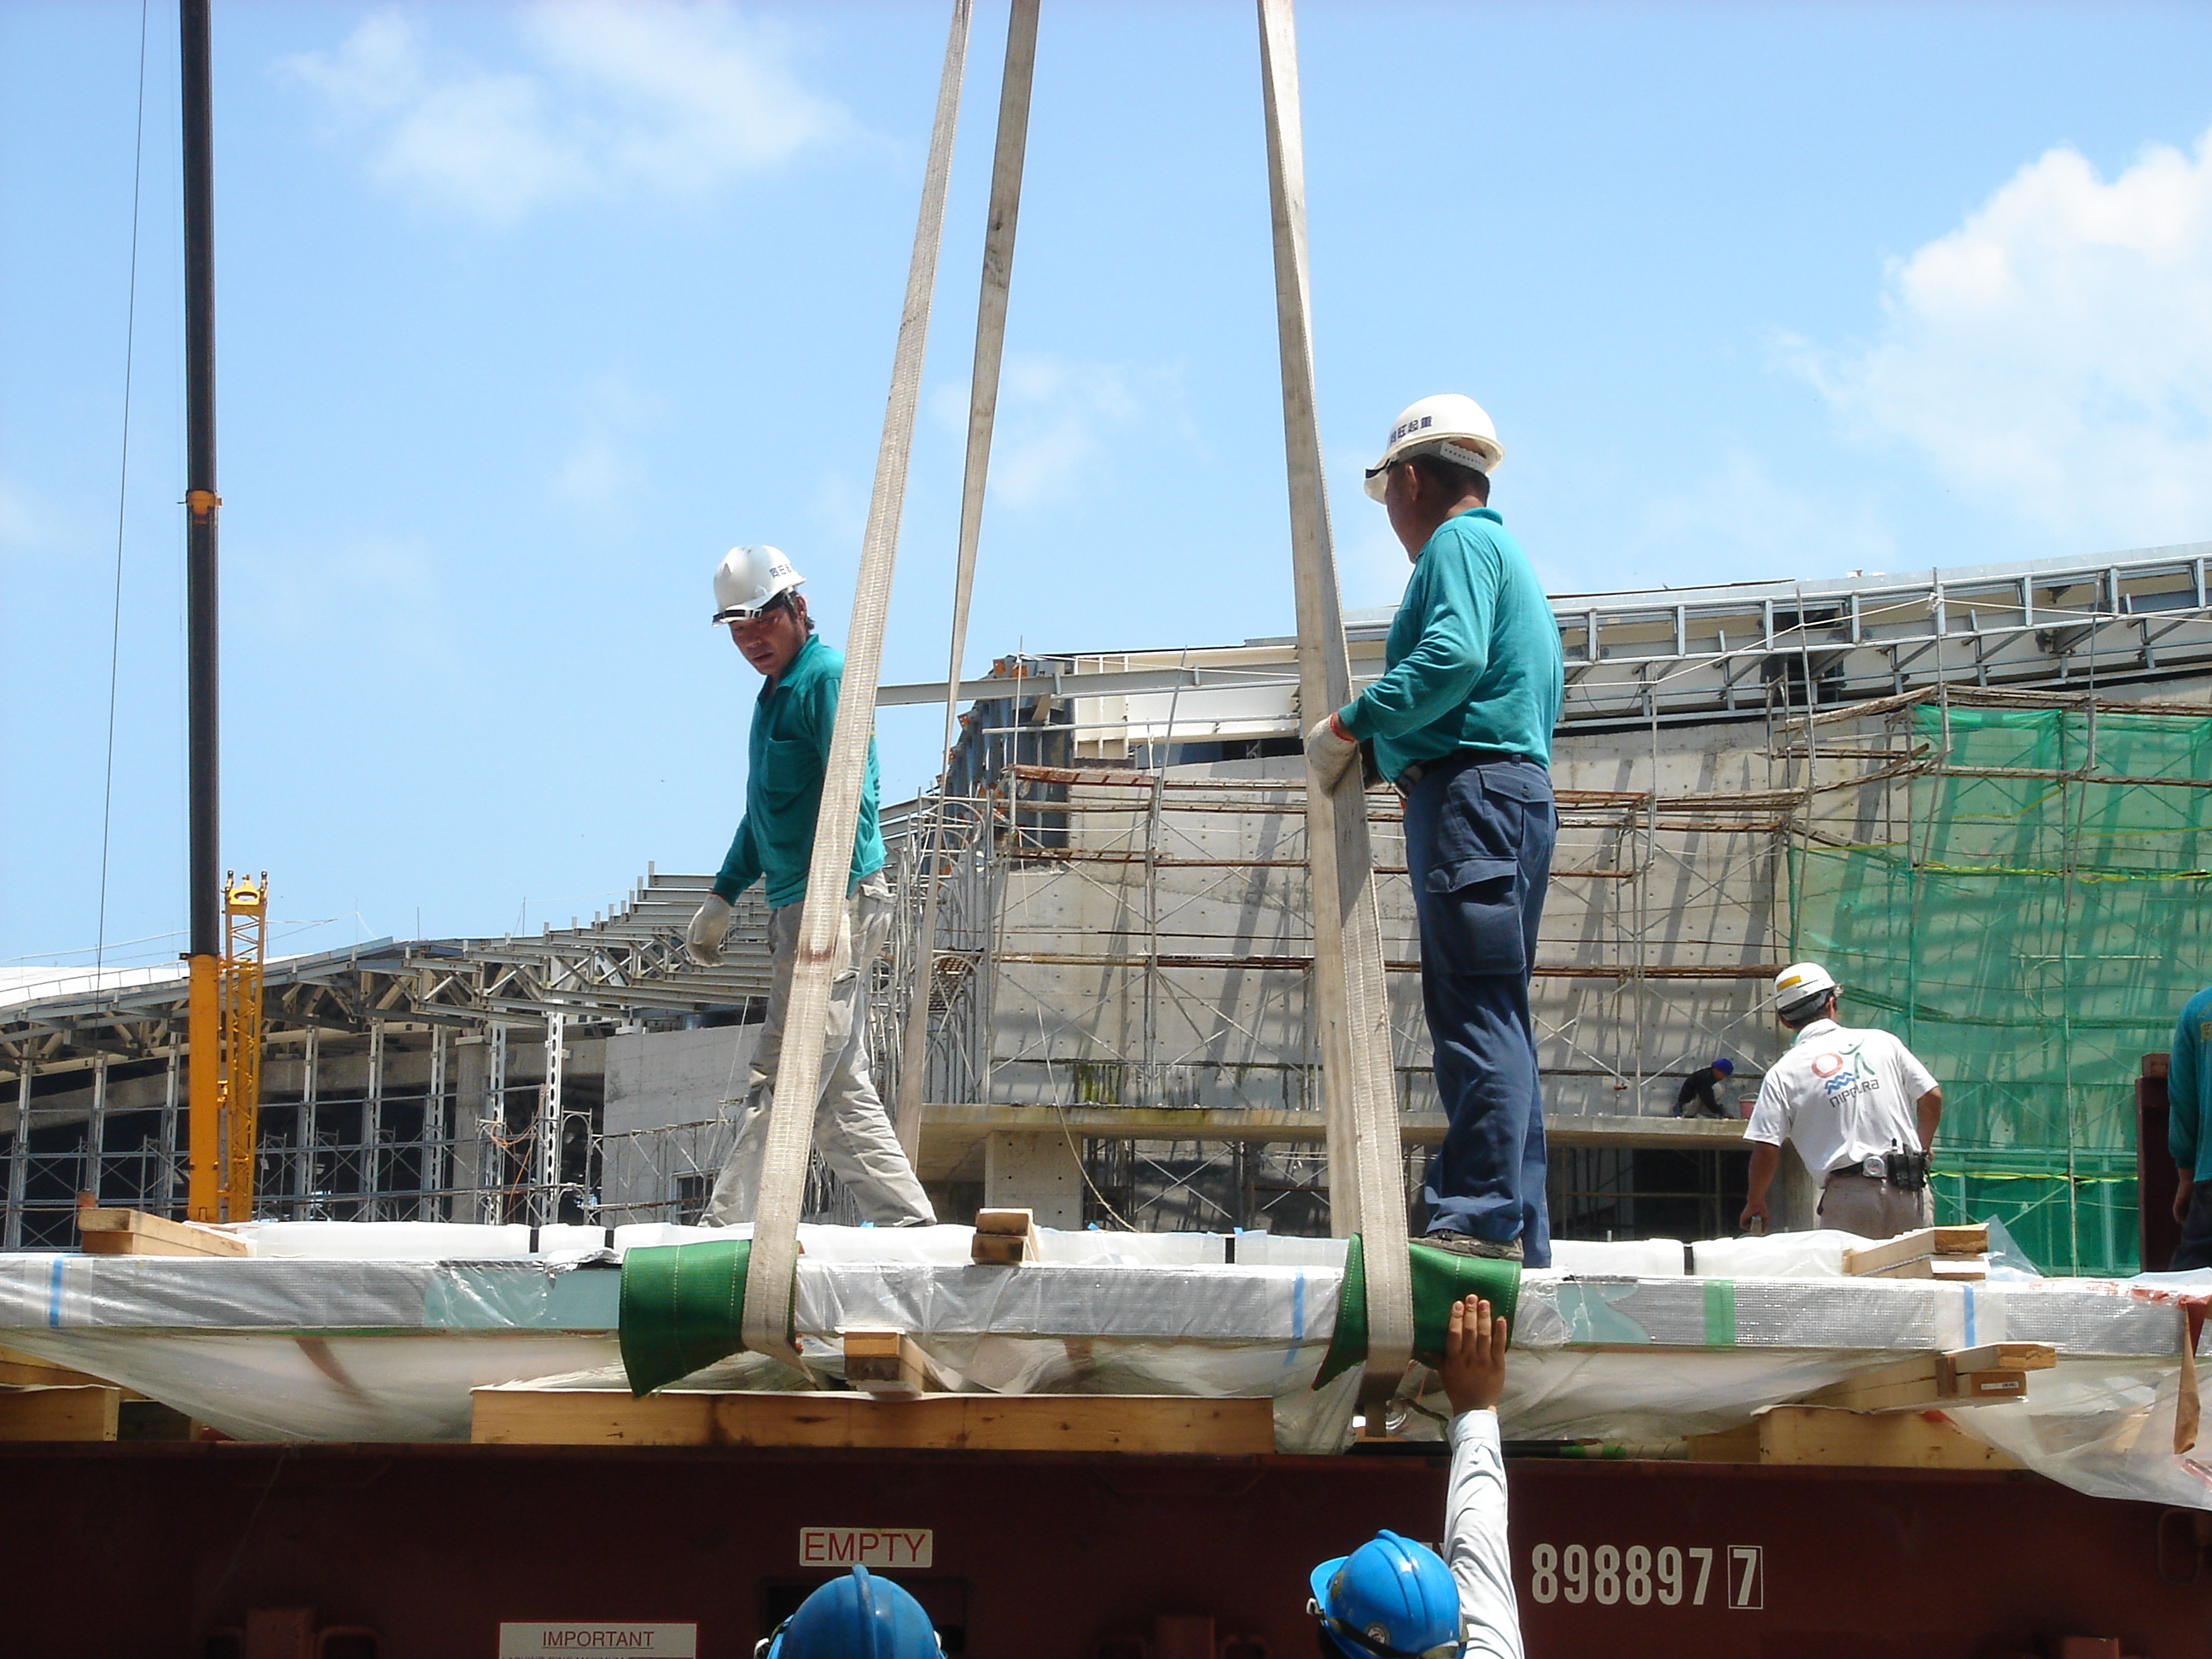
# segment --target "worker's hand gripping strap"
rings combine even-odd
[[[1323,1064],[1332,1228],[1340,1237],[1362,1233],[1375,1248],[1375,1267],[1365,1291],[1363,1401],[1378,1401],[1392,1394],[1411,1357],[1412,1316],[1406,1269],[1404,1167],[1376,885],[1364,795],[1358,769],[1349,768],[1329,787],[1308,759],[1306,842],[1315,940],[1310,1012]],[[1291,0],[1258,0],[1297,637],[1300,707],[1311,719],[1351,702],[1351,681],[1328,513],[1312,356],[1299,94]]]
[[[633,1248],[625,1254],[621,1270],[619,1338],[624,1367],[635,1396],[642,1396],[738,1352],[746,1346],[742,1335],[751,1241],[734,1237],[683,1245]],[[784,1350],[793,1345],[794,1276],[782,1301]]]
[[[796,1271],[797,1235],[819,1093],[830,989],[847,899],[896,556],[970,19],[970,0],[954,1],[870,507],[864,535],[838,706],[826,763],[755,1212],[754,1247],[747,1266],[745,1346],[799,1365],[781,1310],[781,1295]]]
[[[1467,1256],[1416,1243],[1407,1246],[1413,1308],[1413,1358],[1432,1368],[1440,1365],[1452,1304],[1471,1295],[1488,1300],[1495,1314],[1512,1323],[1516,1310],[1522,1265],[1508,1260]],[[1357,1235],[1350,1241],[1335,1333],[1315,1382],[1316,1389],[1344,1371],[1363,1363],[1368,1353],[1368,1306],[1364,1240]]]

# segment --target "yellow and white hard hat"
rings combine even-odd
[[[1395,463],[1421,453],[1431,453],[1487,476],[1502,462],[1503,451],[1489,415],[1470,398],[1453,392],[1420,398],[1403,410],[1393,424],[1389,445],[1378,462],[1366,471],[1364,487],[1369,496],[1378,502],[1384,499],[1388,471]]]
[[[802,585],[805,580],[780,550],[764,545],[732,547],[724,557],[713,577],[716,607],[712,621],[715,626],[754,617],[780,594]]]
[[[1805,962],[1788,966],[1774,981],[1774,1007],[1784,1010],[1838,989],[1838,983],[1824,967],[1815,963]]]

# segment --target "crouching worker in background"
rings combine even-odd
[[[1348,1556],[1324,1562],[1313,1571],[1309,1612],[1317,1620],[1320,1653],[1327,1659],[1519,1659],[1522,1648],[1507,1537],[1507,1499],[1496,1405],[1503,1389],[1507,1328],[1485,1300],[1471,1297],[1453,1305],[1440,1375],[1452,1412],[1449,1428],[1451,1462],[1446,1520],[1448,1561],[1426,1547],[1385,1530]]]

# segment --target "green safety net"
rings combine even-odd
[[[1471,1257],[1413,1242],[1409,1246],[1414,1326],[1414,1358],[1431,1367],[1440,1364],[1451,1304],[1470,1295],[1486,1297],[1497,1315],[1511,1322],[1515,1314],[1521,1277],[1520,1263],[1492,1258]],[[1314,1385],[1316,1389],[1367,1358],[1368,1334],[1363,1239],[1356,1234],[1350,1240],[1335,1330]]]
[[[1939,1223],[1998,1217],[2045,1273],[2126,1274],[2137,1269],[2134,1088],[2144,1054],[2166,1051],[2179,1006],[2212,977],[2204,884],[2212,878],[2212,788],[2144,780],[2212,780],[2212,718],[2068,710],[1925,706],[1914,710],[1915,736],[1945,763],[1861,812],[1839,846],[1819,836],[1792,849],[1792,957],[1824,963],[1844,988],[1844,1019],[1892,1029],[1936,1074],[1945,1095],[1933,1180]]]
[[[634,1395],[641,1396],[740,1351],[744,1296],[750,1247],[749,1239],[732,1238],[678,1245],[632,1248],[625,1253],[621,1268],[619,1340],[623,1359]]]

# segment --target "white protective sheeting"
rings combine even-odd
[[[2212,1273],[2145,1276],[2127,1283],[1997,1277],[1981,1284],[1838,1278],[1843,1234],[1692,1243],[1700,1269],[1727,1261],[1737,1276],[1686,1278],[1675,1241],[1577,1246],[1560,1267],[1524,1275],[1503,1419],[1509,1438],[1600,1439],[1645,1447],[1742,1424],[1755,1411],[1909,1353],[2008,1340],[2049,1342],[2062,1363],[2032,1377],[2027,1401],[1955,1413],[1960,1425],[2033,1468],[2085,1492],[2212,1509],[2212,1468],[2171,1451],[2185,1298],[2212,1297]],[[528,1229],[276,1223],[254,1231],[254,1258],[0,1255],[0,1345],[112,1378],[243,1438],[380,1440],[464,1438],[471,1387],[562,1377],[619,1383],[617,1253],[633,1245],[711,1239],[715,1231],[659,1225],[617,1229],[543,1229],[530,1256]],[[1358,1373],[1317,1394],[1310,1385],[1336,1322],[1343,1242],[1266,1237],[1042,1232],[1040,1261],[1014,1270],[972,1265],[967,1228],[884,1229],[804,1228],[795,1313],[809,1363],[834,1375],[845,1328],[902,1328],[971,1387],[1005,1391],[1183,1393],[1273,1397],[1283,1449],[1325,1452],[1342,1443]],[[686,1386],[762,1388],[799,1380],[769,1360],[740,1355],[686,1380]]]

